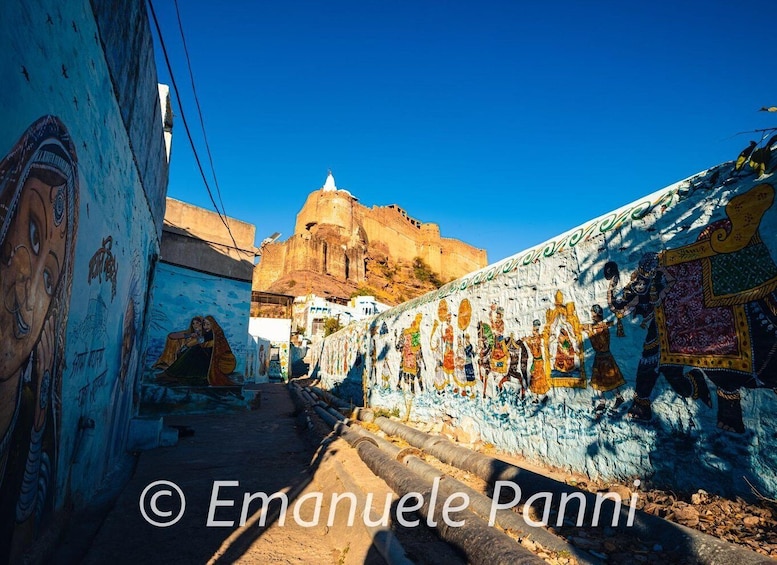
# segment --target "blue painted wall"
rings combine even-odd
[[[137,410],[141,342],[145,330],[150,274],[159,250],[160,200],[166,191],[166,163],[151,41],[143,3],[132,1],[99,8],[97,17],[88,1],[59,2],[37,0],[3,2],[0,6],[0,75],[4,80],[0,95],[0,191],[3,304],[3,362],[0,418],[0,560],[18,561],[22,552],[50,525],[56,513],[81,510],[98,496],[118,489],[130,473],[133,457],[125,451],[129,419]],[[139,100],[128,115],[121,101]],[[137,40],[125,45],[121,33],[130,33]],[[117,25],[105,26],[107,17]]]
[[[246,371],[247,343],[251,293],[251,281],[237,281],[165,263],[159,263],[153,284],[153,302],[146,354],[144,362],[145,374],[144,382],[152,385],[158,382],[160,373],[154,366],[163,351],[169,334],[188,328],[194,316],[212,316],[222,329],[236,360],[233,379],[241,383]]]
[[[777,213],[771,174],[757,180],[749,167],[735,174],[729,162],[594,220],[536,248],[525,251],[327,338],[315,353],[311,371],[330,388],[417,421],[442,422],[464,429],[470,437],[548,464],[605,479],[642,479],[663,487],[691,491],[701,488],[720,493],[753,496],[747,481],[772,498],[777,494],[777,379]]]

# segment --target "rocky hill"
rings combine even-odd
[[[294,271],[286,274],[272,284],[267,291],[296,296],[312,293],[328,299],[334,298],[347,299],[358,294],[374,296],[378,301],[394,306],[437,289],[446,281],[440,281],[427,265],[418,259],[410,263],[402,261],[393,262],[384,256],[369,257],[366,263],[366,279],[359,283],[339,280],[334,276],[307,270]]]

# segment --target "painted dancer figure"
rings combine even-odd
[[[595,408],[595,412],[600,413],[604,411],[606,407],[604,393],[615,390],[614,410],[621,406],[624,401],[619,389],[625,382],[621,371],[610,350],[610,328],[614,323],[605,321],[603,311],[600,305],[594,304],[591,310],[592,322],[581,327],[587,333],[594,352],[594,358],[591,379],[591,386],[598,392],[599,400]]]

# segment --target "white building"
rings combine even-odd
[[[391,306],[378,302],[373,296],[356,296],[344,304],[328,300],[313,294],[295,298],[293,306],[293,320],[295,331],[302,331],[311,342],[316,342],[324,336],[324,323],[327,318],[336,318],[343,327],[353,322],[368,318],[391,308]]]

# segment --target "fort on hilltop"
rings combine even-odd
[[[297,216],[294,234],[284,242],[272,242],[263,246],[261,260],[254,272],[253,290],[269,290],[278,281],[292,273],[299,272],[326,277],[355,288],[366,281],[371,270],[375,273],[380,265],[383,270],[401,264],[410,264],[419,257],[442,282],[455,279],[488,265],[486,250],[476,248],[457,239],[441,237],[439,226],[433,223],[425,223],[413,218],[402,208],[395,204],[369,207],[362,205],[348,190],[338,189],[330,171],[322,188],[311,193]],[[305,292],[309,289],[299,288],[289,292]]]

